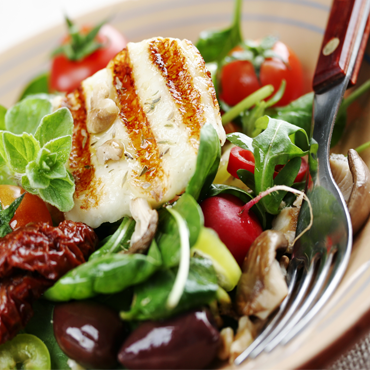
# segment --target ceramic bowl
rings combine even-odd
[[[370,234],[370,222],[356,236],[351,259],[346,273],[341,284],[330,301],[304,331],[285,347],[279,347],[272,352],[243,363],[240,368],[245,369],[280,368],[321,368],[341,354],[369,328],[370,320],[370,249],[368,245]],[[77,23],[96,23],[110,16],[112,24],[123,32],[130,41],[138,41],[155,36],[186,38],[195,42],[200,32],[205,29],[218,29],[226,27],[231,22],[233,5],[233,0],[147,0],[133,1],[127,0],[111,6],[107,6],[76,19]],[[242,24],[244,38],[258,39],[268,35],[276,35],[293,49],[303,63],[306,91],[310,90],[311,82],[332,0],[245,0],[243,5]],[[25,84],[34,76],[48,68],[50,51],[55,48],[65,31],[64,25],[59,24],[49,30],[15,46],[0,56],[0,105],[9,106],[15,102]],[[344,152],[350,147],[355,147],[370,139],[370,125],[367,125],[370,107],[367,103],[369,99],[368,95],[361,98],[349,112],[347,132],[343,141],[335,149]],[[360,74],[359,83],[370,76],[370,69],[365,61]],[[363,153],[365,160],[370,164],[370,150]],[[222,367],[232,366],[223,363]]]

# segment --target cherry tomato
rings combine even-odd
[[[242,60],[233,61],[223,67],[221,75],[221,99],[229,105],[233,106],[263,86],[270,84],[274,87],[275,93],[279,88],[283,79],[287,82],[284,94],[280,101],[275,105],[280,106],[285,106],[302,95],[304,91],[303,88],[303,74],[301,64],[297,57],[284,43],[277,41],[272,48],[273,53],[281,57],[266,58],[261,65],[259,79],[257,76],[253,65],[250,61]]]
[[[233,147],[230,153],[230,155],[227,170],[233,177],[238,178],[237,170],[244,169],[254,174],[255,168],[255,161],[253,153],[251,151],[243,149],[239,147]],[[308,170],[308,166],[307,161],[303,158],[301,158],[301,165],[298,173],[294,181],[296,183],[304,181],[306,174]],[[285,166],[281,165],[276,165],[273,177],[275,178],[280,170]]]
[[[45,222],[52,226],[52,220],[49,212],[45,203],[42,199],[35,195],[28,193],[26,193],[23,199],[15,213],[9,225],[14,230],[18,228],[26,225],[31,222]],[[11,185],[0,185],[0,200],[3,208],[8,206],[17,198],[22,194],[25,193],[24,189],[20,187]]]
[[[125,38],[120,32],[110,25],[104,25],[100,30],[98,34],[98,40],[102,42],[105,46],[95,51],[90,55],[79,61],[71,61],[63,54],[59,54],[53,58],[49,82],[49,87],[51,91],[57,91],[70,92],[77,88],[82,81],[101,69],[105,68],[111,59],[126,46],[127,42]],[[85,27],[81,32],[85,32],[89,27]],[[67,38],[63,41],[66,42]]]

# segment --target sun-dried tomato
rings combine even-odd
[[[83,224],[70,221],[64,221],[57,227],[53,227],[45,223],[36,223],[20,228],[0,239],[0,345],[15,336],[18,331],[25,326],[33,314],[32,305],[33,301],[41,296],[43,292],[68,271],[85,262],[88,257],[95,249],[98,243],[98,239],[93,229]]]
[[[19,275],[13,278],[7,278],[2,280],[0,286],[0,345],[13,338],[18,331],[24,327],[33,315],[32,303],[41,296],[43,292],[53,284],[53,281],[40,277],[36,277],[30,274],[26,275]]]
[[[95,232],[87,226],[81,223],[75,223],[71,221],[65,221],[60,224],[60,227],[53,227],[45,223],[38,223],[30,224],[7,235],[0,240],[0,278],[8,277],[12,275],[16,269],[36,272],[48,279],[55,280],[62,276],[71,269],[83,263],[86,259],[95,249],[98,241]]]

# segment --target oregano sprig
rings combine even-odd
[[[74,207],[73,194],[75,188],[73,178],[66,168],[66,164],[72,147],[73,118],[68,108],[61,108],[51,113],[52,106],[47,100],[40,98],[25,99],[8,110],[5,116],[5,126],[8,131],[0,131],[0,165],[5,165],[16,180],[27,192],[40,196],[45,201],[55,206],[64,213]],[[22,119],[28,111],[33,113],[28,119],[22,133]]]

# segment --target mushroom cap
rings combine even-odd
[[[355,150],[351,149],[348,152],[348,159],[349,167],[353,177],[353,188],[348,201],[348,207],[351,217],[354,235],[359,230],[368,218],[370,213],[370,172],[366,164]]]
[[[280,231],[266,230],[255,240],[249,250],[243,265],[243,272],[237,287],[236,300],[236,308],[239,315],[253,315],[264,320],[277,308],[288,293],[288,288],[285,279],[278,262],[275,258],[277,249],[282,248],[286,249],[288,246],[288,241]]]

